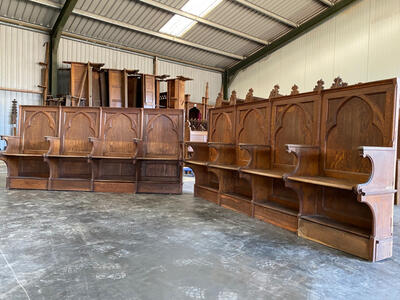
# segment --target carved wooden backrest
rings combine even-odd
[[[340,89],[327,90],[323,95],[323,99],[321,135],[322,150],[323,154],[321,163],[323,170],[326,175],[341,178],[350,178],[364,173],[366,179],[371,171],[370,162],[366,159],[361,158],[357,149],[360,146],[379,146],[392,147],[395,136],[396,129],[394,108],[395,106],[394,85],[392,80],[388,80]]]
[[[44,136],[53,136],[57,137],[59,132],[59,112],[58,107],[25,106],[20,106],[19,133],[21,137],[21,152],[27,154],[43,154],[47,152],[49,145]]]
[[[227,107],[216,108],[210,110],[210,121],[209,138],[209,142],[234,143],[235,143],[235,106],[225,106]]]
[[[145,157],[161,158],[165,157],[176,158],[180,158],[183,139],[183,118],[184,110],[172,109],[144,109],[143,116],[143,140],[144,144],[143,153]]]
[[[141,134],[141,109],[135,108],[126,108],[122,110],[113,108],[102,108],[102,122],[101,137],[103,140],[103,155],[108,156],[132,157],[136,151],[136,144],[133,142],[134,138],[140,138]]]
[[[99,137],[100,108],[81,107],[64,107],[60,110],[62,111],[61,120],[61,148],[60,150],[61,154],[70,155],[85,155],[89,154],[92,148],[92,145],[89,141],[89,137]]]
[[[286,151],[285,144],[292,144],[318,145],[319,124],[320,112],[320,97],[315,93],[309,93],[296,96],[294,95],[288,97],[272,100],[272,109],[271,126],[272,166],[275,168],[290,170],[294,168],[296,162],[294,156]]]
[[[264,145],[269,145],[270,141],[270,114],[271,104],[268,100],[256,103],[243,104],[236,106],[236,140],[238,144],[241,143]],[[248,152],[243,150],[238,149],[238,159],[239,163],[244,163],[250,159]]]

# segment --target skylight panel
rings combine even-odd
[[[160,33],[161,32],[176,36],[181,36],[193,26],[197,22],[182,16],[176,14],[160,29]],[[205,15],[218,5],[222,0],[189,0],[182,8],[181,10],[197,16],[201,17]]]

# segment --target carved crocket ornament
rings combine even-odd
[[[334,79],[334,83],[332,84],[331,88],[334,88],[345,87],[349,85],[345,82],[343,82],[343,81],[339,76]]]
[[[277,84],[276,84],[273,89],[273,91],[272,89],[269,96],[270,100],[271,98],[275,98],[281,96],[283,96],[279,94],[279,92],[280,86]]]
[[[235,90],[233,90],[230,98],[229,105],[236,105],[237,98],[237,94]]]
[[[254,100],[253,97],[253,90],[254,89],[250,88],[246,96],[245,101],[246,102],[252,102]]]
[[[218,96],[216,100],[215,107],[220,107],[222,106],[223,98],[223,94],[224,93],[220,92],[219,91]]]
[[[295,84],[292,86],[292,90],[290,95],[295,95],[299,94],[298,86]]]
[[[325,82],[321,79],[317,81],[317,85],[314,87],[314,91],[316,91],[321,92],[324,88],[324,84]]]

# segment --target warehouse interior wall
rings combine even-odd
[[[275,83],[280,85],[280,93],[284,95],[290,94],[291,88],[294,84],[298,85],[300,92],[312,91],[318,80],[322,78],[325,82],[325,88],[329,88],[335,77],[340,76],[346,82],[353,84],[396,77],[400,76],[400,0],[362,0],[354,3],[312,30],[256,63],[239,72],[231,84],[230,91],[236,90],[239,98],[244,98],[249,88],[253,88],[255,96],[267,98]]]
[[[48,34],[23,27],[0,23],[0,126],[0,135],[12,135],[12,128],[10,124],[12,100],[16,99],[19,105],[40,105],[42,101],[41,94],[41,89],[37,86],[41,84],[41,67],[38,62],[45,62],[45,49],[44,45],[48,40]],[[63,37],[60,42],[58,60],[59,69],[68,67],[63,61],[97,62],[104,63],[106,68],[131,69],[139,69],[141,73],[153,74],[153,57],[143,55],[105,46]],[[210,87],[210,103],[214,103],[220,89],[222,81],[222,73],[159,59],[157,67],[159,75],[167,74],[172,77],[182,75],[194,79],[186,84],[186,93],[191,95],[192,102],[200,102],[204,94],[207,81]],[[0,140],[0,149],[4,148],[5,142]]]

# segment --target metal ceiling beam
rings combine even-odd
[[[245,0],[235,0],[235,2],[239,3],[242,5],[252,9],[271,18],[276,20],[287,25],[291,27],[296,28],[299,26],[298,24],[290,20],[272,12],[265,9],[259,6],[249,2]]]
[[[101,45],[108,48],[121,50],[135,54],[140,54],[152,57],[158,57],[158,58],[169,62],[173,62],[194,67],[212,71],[220,72],[220,73],[224,72],[224,69],[216,67],[209,66],[175,58],[163,55],[162,54],[124,46],[114,43],[107,42],[74,34],[63,32],[62,37],[68,38],[80,41],[94,44]],[[1,17],[0,15],[0,24],[5,24],[42,33],[49,34],[51,30],[47,27],[33,24],[9,18]]]
[[[197,22],[226,32],[258,43],[260,44],[267,45],[270,43],[265,40],[256,37],[234,29],[214,22],[181,10],[169,6],[156,1],[150,0],[139,0],[139,1],[149,5],[169,12],[175,14],[182,16]]]
[[[335,5],[329,0],[317,0],[315,1],[321,2],[326,5],[331,7],[331,6]]]
[[[54,97],[57,93],[57,74],[58,70],[57,65],[57,59],[58,49],[59,43],[63,29],[78,0],[66,0],[51,31],[50,34],[50,57],[49,66],[50,82],[51,92]]]
[[[88,18],[105,23],[127,29],[146,34],[152,36],[184,45],[203,50],[208,52],[217,54],[238,60],[242,60],[246,57],[239,55],[207,46],[192,42],[176,37],[166,34],[143,28],[127,23],[105,17],[85,11],[78,9],[74,9],[72,14]],[[61,6],[53,2],[46,0],[28,0],[45,6],[56,8],[60,8]]]
[[[232,77],[239,71],[255,63],[266,56],[270,54],[309,31],[321,23],[329,17],[343,9],[347,6],[359,0],[342,0],[333,6],[325,10],[313,18],[294,29],[280,38],[276,40],[269,45],[265,47],[238,63],[232,67],[226,70],[227,81],[226,79],[227,85],[229,85]],[[228,87],[223,87],[226,89]]]

